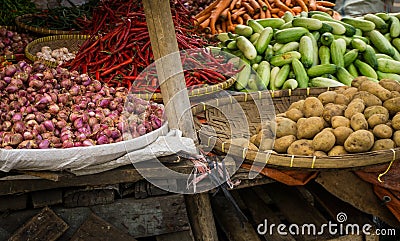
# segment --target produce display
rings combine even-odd
[[[63,62],[69,61],[74,59],[76,55],[75,53],[71,52],[69,52],[68,48],[64,47],[55,49],[52,49],[48,46],[43,46],[40,51],[36,53],[36,57],[49,61],[56,62],[58,66],[59,65],[64,63]]]
[[[288,12],[295,16],[300,14],[303,12],[321,11],[326,13],[334,18],[339,20],[341,17],[339,13],[331,9],[335,4],[329,1],[303,0],[216,0],[205,9],[195,16],[195,22],[202,32],[214,34],[225,32],[234,32],[237,24],[246,24],[248,20],[254,19],[277,18],[281,18]]]
[[[91,78],[86,74],[82,74],[59,67],[55,68],[48,68],[38,61],[31,65],[21,61],[16,64],[7,66],[1,70],[0,75],[0,139],[1,147],[5,149],[64,148],[107,144],[122,141],[124,132],[131,138],[138,137],[161,127],[163,123],[163,105],[148,102],[128,94],[127,88],[121,87],[117,88],[109,87]],[[127,97],[129,102],[123,107]]]
[[[155,60],[151,49],[150,40],[145,17],[143,7],[140,1],[132,1],[120,0],[118,1],[108,1],[100,2],[98,7],[94,11],[92,21],[88,21],[87,34],[93,35],[81,47],[75,59],[71,62],[64,65],[73,70],[77,70],[81,72],[89,74],[107,85],[116,87],[123,86],[128,88],[140,86],[136,91],[159,92],[157,81],[149,80],[141,80],[140,84],[133,84],[141,72]],[[188,15],[188,11],[180,3],[172,7],[172,15],[175,26],[178,45],[181,50],[186,50],[202,48],[213,42],[204,38],[197,34]],[[211,68],[199,74],[192,74],[192,72],[185,72],[186,82],[187,86],[196,86],[208,84],[215,84],[225,81],[227,78]],[[214,61],[215,70],[219,68],[218,61]],[[190,61],[190,57],[185,60]],[[183,62],[183,64],[191,64],[189,63]]]
[[[202,11],[214,1],[215,0],[182,0],[181,2],[190,13],[191,17],[193,17],[198,14]],[[174,2],[175,4],[179,4],[178,1],[180,0],[178,0]]]
[[[15,25],[14,18],[21,15],[33,13],[38,11],[37,10],[35,5],[32,1],[20,0],[2,0],[2,5],[0,9],[0,26],[13,26]]]
[[[339,87],[335,90],[325,92],[316,97],[311,97],[292,103],[286,112],[276,116],[276,137],[273,148],[275,152],[294,155],[319,156],[335,156],[350,153],[356,153],[392,149],[400,146],[400,83],[394,80],[383,79],[378,82],[371,81],[366,77],[356,77],[350,86]],[[259,132],[250,139],[253,148],[263,149],[262,143],[272,143],[267,140],[263,142],[262,138],[267,130],[260,127]]]
[[[24,50],[28,43],[34,40],[34,38],[28,34],[24,33],[19,33],[15,31],[8,30],[8,29],[4,27],[0,27],[0,56],[10,56],[14,54],[20,54],[24,53]]]
[[[375,81],[388,78],[400,81],[400,30],[399,15],[389,15],[385,13],[368,14],[361,18],[344,18],[340,21],[336,20],[324,12],[313,11],[296,17],[287,11],[282,18],[276,18],[253,20],[249,20],[246,25],[237,25],[234,33],[222,33],[218,35],[223,50],[239,57],[251,66],[258,74],[257,85],[249,85],[249,79],[250,71],[243,71],[239,73],[235,87],[239,90],[247,89],[251,91],[263,90],[267,88],[271,90],[293,88],[318,87],[329,87],[345,85],[349,86],[354,78],[358,76],[366,76]]]

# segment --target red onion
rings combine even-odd
[[[95,142],[93,140],[87,139],[82,142],[82,146],[94,146],[95,144]]]
[[[143,135],[146,134],[146,129],[145,125],[141,124],[139,124],[136,128],[137,131],[139,135]]]
[[[9,145],[16,146],[14,145],[18,145],[23,141],[24,141],[23,137],[20,133],[16,133],[11,135],[11,139]]]
[[[69,148],[74,147],[74,144],[72,140],[65,140],[64,142],[63,140],[62,147],[65,148]]]
[[[98,119],[94,117],[90,117],[88,121],[89,125],[92,127],[96,124],[98,124]]]
[[[102,86],[101,82],[97,80],[93,80],[92,84],[95,90],[96,91],[100,91],[102,87]]]
[[[77,128],[78,129],[83,127],[83,122],[82,117],[81,119],[80,117],[76,119],[73,124],[75,128]]]
[[[60,107],[56,104],[51,104],[49,107],[49,113],[55,115],[57,115],[58,111],[59,113]]]
[[[17,71],[17,70],[16,66],[12,65],[9,65],[5,67],[5,74],[6,76],[10,76],[10,77],[14,75]]]
[[[48,149],[50,146],[50,141],[48,140],[44,140],[40,141],[38,145],[39,149]]]
[[[16,121],[13,126],[12,129],[13,132],[19,133],[23,133],[25,131],[26,127],[24,122],[20,121]]]
[[[0,90],[2,90],[6,88],[7,84],[4,80],[0,80]]]
[[[26,140],[22,142],[18,145],[18,147],[16,148],[23,149],[34,149],[38,147],[36,141],[34,140]]]
[[[78,95],[80,91],[80,87],[77,85],[72,86],[69,90],[69,93],[73,96],[74,96]]]
[[[51,120],[47,120],[43,122],[43,124],[46,129],[46,130],[50,131],[54,131],[54,127],[55,129],[53,122]]]
[[[64,105],[66,105],[69,100],[69,94],[67,93],[62,93],[64,94],[59,94],[58,97],[58,102]]]
[[[91,82],[92,82],[90,77],[86,75],[85,75],[83,76],[82,77],[82,85],[87,86],[91,84]]]
[[[26,130],[23,134],[24,141],[25,140],[32,140],[34,137],[32,133],[33,132],[27,131]]]
[[[67,110],[60,110],[58,114],[57,113],[57,118],[60,120],[68,120],[70,115],[68,114]]]
[[[104,144],[108,144],[109,142],[109,138],[108,140],[107,136],[103,135],[100,135],[97,139],[97,144],[101,145]]]
[[[24,121],[26,121],[35,119],[36,115],[35,117],[35,114],[29,113],[31,114],[28,114],[25,116]]]
[[[39,125],[37,121],[35,120],[28,120],[26,124],[26,126],[33,128],[34,126],[38,126]]]
[[[11,129],[12,125],[13,124],[9,121],[4,121],[2,127],[4,131],[9,131]]]
[[[72,84],[73,84],[71,80],[67,78],[65,79],[64,79],[60,82],[60,86],[63,88],[67,89],[71,88]]]
[[[73,122],[80,117],[80,115],[76,113],[72,113],[69,115],[69,119],[72,123]]]
[[[108,99],[104,99],[100,100],[100,101],[98,105],[103,108],[108,108],[109,104],[110,104],[110,100]]]
[[[21,113],[15,113],[12,118],[12,121],[15,121],[13,122],[17,121],[21,121],[22,119],[23,118]]]
[[[8,76],[5,76],[3,79],[6,84],[10,84],[11,82],[12,77]]]
[[[83,145],[82,142],[78,141],[76,142],[74,142],[74,147],[81,147]]]
[[[42,133],[41,135],[43,139],[48,139],[53,136],[55,135],[51,132],[44,132],[46,133]]]
[[[14,85],[10,84],[4,89],[9,93],[13,93],[17,91],[18,89],[18,87]]]
[[[61,129],[67,125],[67,124],[66,120],[62,119],[56,122],[56,127],[60,129]]]

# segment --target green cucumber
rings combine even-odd
[[[319,57],[321,64],[330,64],[330,56],[331,56],[329,47],[325,46],[321,46],[318,51]]]
[[[258,23],[265,28],[266,27],[270,27],[274,29],[279,28],[284,24],[285,24],[285,21],[283,19],[277,18],[267,18],[263,19],[260,19],[254,20]]]
[[[378,65],[377,58],[375,51],[370,45],[367,45],[365,50],[362,55],[365,62],[369,64],[369,65],[375,69],[377,69]]]
[[[286,80],[283,85],[282,88],[283,89],[289,89],[293,90],[297,88],[298,87],[298,83],[295,79],[291,78],[291,79]]]
[[[261,61],[258,65],[258,67],[256,71],[258,75],[260,82],[258,85],[260,90],[263,90],[267,88],[269,84],[271,75],[271,70],[270,63],[266,61]],[[263,88],[260,88],[261,87]]]
[[[344,17],[340,20],[343,22],[352,25],[353,27],[358,28],[365,32],[374,30],[375,28],[375,24],[372,22],[364,19],[360,19],[349,17]]]
[[[292,27],[294,28],[290,28],[276,31],[274,35],[275,39],[278,43],[286,43],[295,41],[299,41],[300,38],[305,34],[309,32],[306,28],[302,27]]]
[[[239,36],[236,40],[236,42],[238,49],[242,51],[244,55],[247,59],[252,60],[256,58],[257,56],[257,51],[255,47],[247,38],[243,36]]]
[[[235,33],[241,36],[248,37],[249,37],[253,34],[253,30],[250,26],[239,24],[238,23],[235,27]]]
[[[322,65],[317,65],[313,66],[307,70],[307,72],[308,76],[312,77],[316,77],[321,76],[325,74],[332,74],[336,73],[337,69],[337,66],[333,64],[320,64]]]
[[[338,67],[338,69],[336,75],[339,81],[345,85],[350,86],[354,78],[344,67]]]
[[[362,61],[357,59],[357,60],[354,61],[354,65],[357,67],[359,72],[364,76],[370,77],[376,79],[378,78],[378,76],[374,69],[369,65],[367,63],[363,62]]]
[[[359,39],[355,38],[353,38],[351,42],[351,46],[356,49],[358,49],[360,52],[364,52],[366,50],[367,44],[363,41]]]
[[[257,41],[255,45],[256,50],[258,54],[263,54],[267,48],[273,36],[273,30],[271,27],[267,27],[261,31],[260,36]]]
[[[243,61],[241,61],[240,69],[241,68],[243,68],[238,74],[235,84],[236,91],[237,90],[241,90],[247,87],[249,78],[251,73],[251,66]]]
[[[299,51],[301,55],[301,63],[307,68],[311,67],[313,64],[314,58],[313,60],[314,50],[312,40],[309,36],[302,36],[300,40],[299,47]]]
[[[392,79],[397,81],[400,82],[400,76],[399,74],[391,73],[387,73],[379,71],[376,71],[378,75],[378,78],[379,80],[384,79]]]
[[[257,33],[261,33],[264,29],[264,27],[258,22],[252,19],[251,19],[247,21],[247,25],[251,27],[253,30],[253,32]]]
[[[359,76],[357,69],[353,63],[351,64],[347,67],[347,71],[355,78]]]
[[[290,51],[285,53],[273,56],[270,61],[271,64],[275,66],[282,66],[286,64],[290,64],[291,63],[293,59],[299,59],[301,58],[301,54],[299,52],[295,51]]]
[[[321,21],[325,24],[329,24],[327,25],[331,26],[332,30],[328,32],[332,32],[334,34],[338,35],[342,35],[346,32],[346,28],[341,24],[336,22],[330,21]]]
[[[292,63],[292,67],[298,83],[298,87],[301,88],[307,88],[308,86],[309,78],[303,64],[297,59],[293,59]]]
[[[381,58],[382,59],[378,59],[378,67],[377,69],[382,72],[389,73],[391,73],[400,74],[400,61],[393,60]]]
[[[332,33],[326,32],[327,33],[323,33],[321,36],[320,41],[323,45],[328,46],[330,46],[332,42],[334,39],[334,37]]]
[[[276,77],[280,70],[280,67],[277,66],[271,69],[270,79],[270,83],[269,88],[271,90],[277,90],[277,89],[276,85],[275,87]]]
[[[347,67],[348,66],[355,61],[358,57],[358,51],[360,50],[356,49],[352,49],[343,56],[344,60],[344,67]]]
[[[317,77],[310,80],[310,87],[333,87],[344,86],[344,84],[338,81],[328,78],[321,77]]]
[[[303,27],[311,31],[315,31],[321,29],[323,25],[322,21],[318,20],[319,19],[307,18],[294,18],[292,21],[292,25],[295,27]]]
[[[275,54],[280,54],[285,53],[291,51],[297,51],[299,48],[299,42],[291,42],[287,43],[276,51]]]
[[[289,74],[290,70],[290,65],[288,64],[284,64],[286,65],[283,65],[277,74],[275,78],[275,87],[280,88],[281,88],[283,84],[286,80]]]

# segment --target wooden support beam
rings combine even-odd
[[[156,62],[156,67],[161,90],[165,107],[165,112],[170,128],[181,130],[184,136],[191,138],[197,143],[197,136],[195,130],[188,94],[186,87],[173,21],[170,6],[170,0],[142,0],[143,4],[152,48]],[[208,194],[202,193],[203,194],[187,195],[185,196],[189,216],[196,241],[206,241],[218,240],[209,198]]]

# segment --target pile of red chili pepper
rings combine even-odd
[[[80,25],[85,24],[87,33],[92,36],[81,47],[75,59],[66,65],[72,70],[78,70],[84,73],[88,73],[92,75],[97,79],[111,86],[116,87],[122,86],[130,88],[143,88],[149,91],[157,91],[157,80],[151,79],[152,80],[136,79],[141,71],[151,64],[154,60],[144,12],[141,1],[123,0],[119,0],[113,1],[110,0],[106,1],[101,1],[92,14],[92,19]],[[210,44],[210,41],[197,34],[193,24],[193,20],[189,16],[188,12],[182,4],[171,5],[173,20],[175,27],[178,45],[180,50],[202,48]],[[227,77],[217,72],[224,68],[227,72],[223,74],[229,75],[234,70],[232,65],[223,66],[223,61],[209,54],[209,59],[211,68],[187,71],[184,72],[187,86],[197,86],[207,84],[215,84],[225,81]],[[182,58],[184,66],[188,62],[195,61],[190,57]],[[133,81],[141,81],[144,83],[136,84],[132,87]]]

